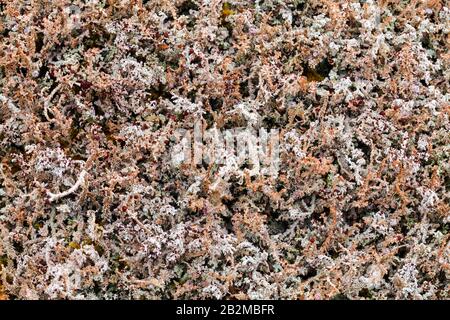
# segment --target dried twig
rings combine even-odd
[[[47,193],[49,197],[49,201],[52,202],[71,194],[77,190],[84,181],[84,179],[87,173],[84,169],[80,174],[79,178],[78,179],[74,185],[69,189],[63,192],[56,194],[53,193],[49,191]]]

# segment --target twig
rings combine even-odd
[[[48,190],[47,194],[49,197],[49,201],[52,202],[71,194],[77,190],[84,181],[85,176],[87,173],[84,169],[80,174],[79,178],[78,179],[74,185],[69,189],[61,193],[55,194],[49,191]]]
[[[51,120],[48,114],[49,106],[50,102],[56,93],[61,87],[61,84],[58,84],[52,91],[46,99],[45,98],[44,105],[44,109],[43,113],[47,121],[52,121]]]

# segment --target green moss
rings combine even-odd
[[[332,187],[334,178],[334,174],[332,173],[328,173],[328,175],[326,177],[326,183],[327,187]]]
[[[73,249],[80,249],[81,247],[79,243],[72,241],[70,242],[69,242],[68,246]]]
[[[4,255],[0,256],[0,265],[3,266],[7,266],[8,261],[8,257],[5,253]]]

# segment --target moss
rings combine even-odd
[[[80,249],[81,247],[79,243],[72,241],[70,242],[69,242],[68,246],[73,249]]]
[[[448,134],[449,121],[447,67],[445,63],[445,13],[438,3],[427,13],[405,2],[384,4],[374,1],[349,6],[340,0],[325,5],[319,1],[222,1],[212,8],[204,1],[130,1],[127,5],[114,1],[72,1],[67,9],[63,3],[46,1],[30,9],[20,0],[10,0],[1,17],[0,70],[0,233],[4,234],[1,245],[0,266],[8,293],[16,292],[19,299],[39,298],[48,299],[190,299],[233,298],[264,299],[328,298],[371,299],[442,299],[446,293],[445,274],[435,271],[447,264],[449,171]],[[270,174],[264,160],[259,168],[233,150],[220,150],[223,161],[179,164],[179,154],[174,154],[179,128],[192,129],[199,120],[222,133],[245,128],[272,130],[279,132],[279,155],[271,164],[280,166]],[[341,276],[350,272],[355,279],[368,279],[367,287]],[[419,37],[405,39],[405,27],[418,32]],[[368,274],[375,262],[385,276]],[[235,139],[226,145],[233,148],[239,142]],[[57,279],[56,274],[75,275]],[[69,9],[70,18],[61,17]]]
[[[5,253],[4,255],[1,255],[0,258],[0,266],[7,266],[8,261],[8,257]]]
[[[329,188],[333,186],[334,174],[332,173],[328,173],[326,177],[326,184],[328,188],[329,186]]]
[[[333,300],[349,300],[349,299],[345,294],[339,293],[335,295],[330,299]]]
[[[224,2],[222,6],[222,9],[221,14],[223,18],[230,16],[236,13],[235,12],[232,8],[233,7],[231,3],[227,2]]]

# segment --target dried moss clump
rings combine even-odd
[[[450,74],[449,33],[450,9],[446,1],[269,0],[265,1],[221,0],[132,0],[52,1],[0,0],[0,299],[219,299],[449,299],[450,267],[450,113],[449,92]],[[202,118],[206,127],[222,129],[242,127],[277,129],[280,133],[280,165],[277,177],[251,174],[248,165],[171,165],[176,129],[192,129],[195,121]]]

